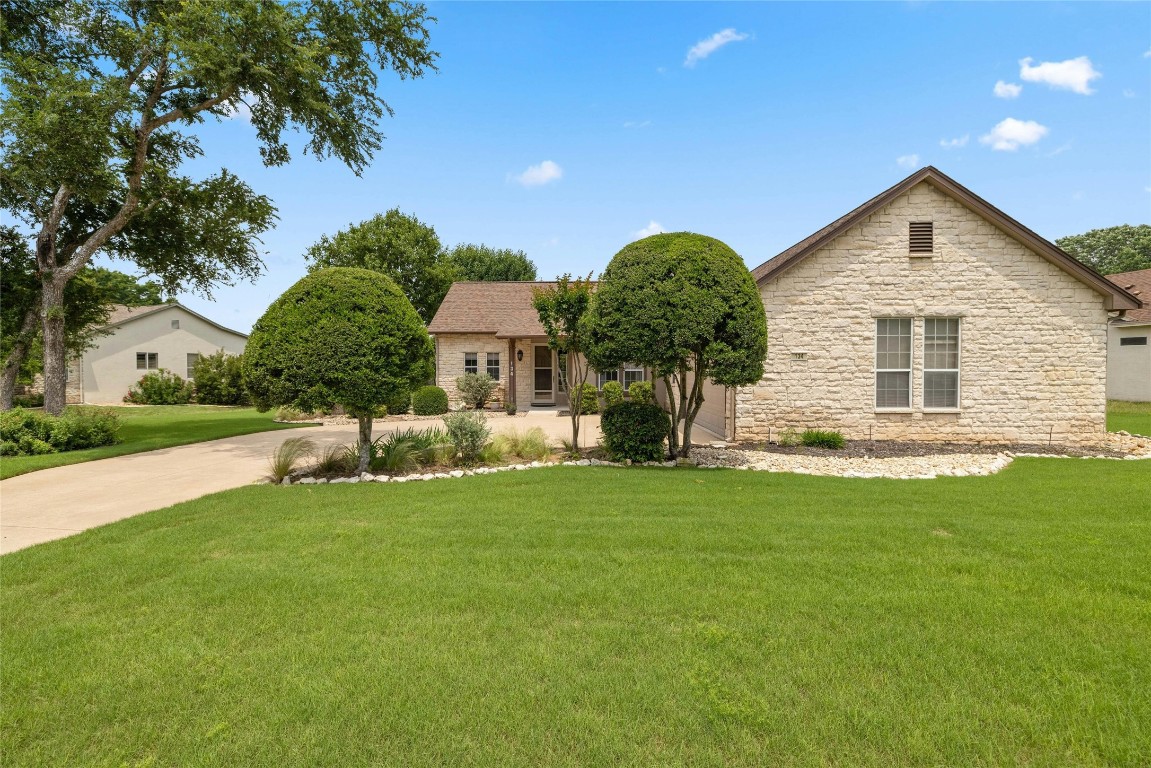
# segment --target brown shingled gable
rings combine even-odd
[[[1143,303],[1143,308],[1128,310],[1125,315],[1126,320],[1134,322],[1151,322],[1151,269],[1114,274],[1107,276],[1108,280],[1140,299]]]
[[[1033,251],[1086,284],[1104,296],[1106,309],[1137,309],[1141,306],[1138,298],[1114,284],[1101,274],[1081,263],[1053,244],[1032,231],[935,168],[928,165],[840,218],[752,270],[752,275],[758,284],[779,276],[837,237],[849,228],[918,184],[926,182],[995,225]]]
[[[550,282],[457,282],[452,284],[428,328],[431,334],[472,333],[489,333],[501,338],[541,337],[546,335],[532,304],[534,290],[555,285]]]

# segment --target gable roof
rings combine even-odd
[[[121,326],[129,322],[170,309],[178,308],[220,330],[247,339],[248,335],[223,326],[177,302],[163,304],[134,307],[123,305],[113,305],[107,321],[102,328],[107,329]]]
[[[823,228],[752,270],[752,275],[758,284],[779,276],[831,241],[857,223],[917,185],[924,182],[978,214],[1039,255],[1078,279],[1105,297],[1105,307],[1110,310],[1139,309],[1142,305],[1138,298],[1072,257],[1054,244],[1038,235],[932,166],[926,166]]]
[[[534,290],[555,285],[550,282],[466,282],[453,282],[428,328],[431,334],[471,333],[484,334],[489,333],[501,338],[526,337],[544,337],[546,333],[532,304]]]
[[[1140,270],[1109,275],[1107,279],[1126,291],[1141,299],[1144,305],[1142,309],[1133,309],[1128,311],[1125,316],[1126,321],[1140,323],[1151,323],[1151,269]]]

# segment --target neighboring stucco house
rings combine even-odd
[[[1151,402],[1151,269],[1109,275],[1108,279],[1120,287],[1140,298],[1145,304],[1143,309],[1127,311],[1124,317],[1113,319],[1110,324],[1108,335],[1107,394],[1109,399],[1143,402]]]
[[[755,385],[729,390],[709,383],[697,424],[714,434],[741,441],[771,440],[786,428],[840,429],[849,439],[992,441],[1085,441],[1105,433],[1108,320],[1142,307],[1137,296],[1087,267],[934,168],[919,171],[753,270],[767,315],[768,345],[763,378]],[[545,400],[555,364],[531,306],[531,283],[455,283],[429,330],[437,337],[437,380],[449,393],[465,365],[495,365],[522,405]],[[513,359],[525,373],[504,374]]]
[[[83,353],[82,357],[69,362],[67,374],[68,403],[120,404],[131,386],[150,370],[165,369],[190,379],[192,366],[201,355],[209,355],[221,350],[236,356],[244,351],[247,335],[224,327],[177,303],[159,305],[131,308],[119,305],[114,308],[104,329],[107,333],[96,338],[94,346]]]
[[[549,347],[546,333],[532,304],[533,291],[554,285],[546,282],[455,282],[450,288],[429,326],[436,343],[436,384],[446,390],[453,404],[460,402],[455,380],[465,373],[487,373],[499,382],[496,401],[515,403],[520,410],[535,407],[565,407],[569,402],[562,383],[561,368],[567,363]],[[599,387],[608,380],[617,380],[626,388],[635,381],[648,379],[647,372],[639,366],[622,366],[617,370],[591,373],[587,381]]]

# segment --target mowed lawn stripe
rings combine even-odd
[[[1022,459],[996,477],[910,481],[858,480],[715,470],[564,468],[393,486],[253,487],[212,496],[3,557],[3,745],[6,764],[271,764],[518,765],[659,764],[790,765],[1141,765],[1151,757],[1151,508],[1151,475],[1145,461]]]

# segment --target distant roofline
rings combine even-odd
[[[179,308],[214,327],[225,332],[247,339],[249,335],[226,327],[194,311],[178,302],[172,302],[156,305],[148,305],[137,307],[128,307],[129,310],[151,309],[151,311],[131,315],[119,321],[100,326],[99,331],[111,328],[117,328],[144,317],[149,317],[157,315],[168,309]]]

